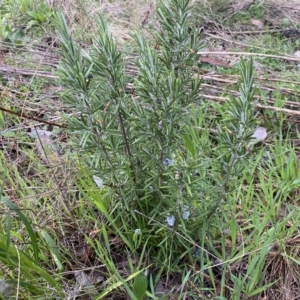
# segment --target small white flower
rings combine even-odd
[[[167,222],[169,226],[174,226],[175,222],[175,217],[172,215],[168,214],[167,219],[166,217],[166,222]]]
[[[99,188],[100,190],[103,189],[103,181],[100,177],[96,176],[93,176],[93,179],[96,184]]]
[[[154,187],[151,185],[150,187],[149,185],[150,192],[153,192],[154,191]]]
[[[142,234],[141,229],[137,228],[139,229],[135,229],[135,234],[137,235],[141,235]]]
[[[158,129],[161,130],[162,130],[162,121],[159,121],[158,125]]]

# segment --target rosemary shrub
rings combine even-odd
[[[243,172],[248,153],[246,147],[251,137],[255,121],[254,108],[252,102],[253,64],[241,62],[242,85],[240,97],[232,99],[227,111],[223,112],[223,119],[217,138],[217,146],[211,141],[207,132],[199,130],[199,127],[207,128],[206,122],[207,105],[202,101],[200,90],[201,80],[192,68],[197,66],[199,58],[197,52],[203,47],[199,29],[191,29],[189,18],[193,10],[188,0],[164,0],[156,11],[162,29],[156,35],[159,51],[146,42],[142,35],[135,35],[138,57],[136,61],[137,75],[133,76],[126,73],[126,58],[117,46],[117,42],[111,35],[106,24],[100,15],[97,20],[98,31],[94,37],[91,51],[85,51],[75,42],[69,31],[64,17],[60,14],[56,15],[55,24],[60,36],[61,54],[60,80],[66,88],[63,98],[65,104],[74,111],[73,116],[68,118],[70,131],[81,154],[82,161],[88,164],[91,172],[103,181],[104,195],[102,210],[113,216],[111,220],[134,241],[137,249],[144,241],[158,249],[156,260],[167,261],[169,253],[180,254],[192,247],[185,239],[204,242],[206,233],[210,231],[218,210],[226,201],[226,196],[230,191],[230,178]],[[127,85],[134,80],[134,93],[127,93]],[[180,235],[174,235],[175,229]]]

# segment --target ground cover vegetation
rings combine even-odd
[[[0,234],[0,294],[3,299],[284,299],[297,299],[300,292],[299,225],[299,100],[299,70],[300,6],[282,1],[196,1],[180,0],[144,1],[66,1],[6,0],[0,3],[0,87],[1,91],[0,114],[1,213]]]

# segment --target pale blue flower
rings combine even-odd
[[[186,220],[189,218],[190,214],[190,212],[188,211],[184,211],[182,215],[182,217],[185,221]]]
[[[190,214],[191,214],[189,210],[189,206],[188,205],[184,205],[183,209],[184,211],[182,215],[182,217],[185,221],[186,220],[189,218]]]
[[[174,226],[175,222],[175,217],[172,215],[168,214],[167,219],[166,217],[166,222],[167,222],[169,226]]]
[[[163,166],[167,166],[165,167],[172,165],[173,163],[173,161],[171,159],[167,158],[166,157],[163,161]]]

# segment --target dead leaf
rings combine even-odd
[[[89,277],[85,272],[81,271],[75,271],[75,275],[76,281],[81,287],[92,286],[93,284]]]
[[[36,129],[38,130],[33,130],[27,134],[29,135],[29,136],[33,138],[38,138],[38,136],[42,136],[44,135],[48,137],[50,137],[52,134],[52,132],[46,130],[42,130]]]
[[[100,230],[94,230],[90,232],[89,235],[90,239],[92,239],[100,232],[102,231]]]
[[[229,67],[229,66],[228,62],[224,60],[219,58],[209,57],[202,57],[198,60],[201,62],[210,64],[216,66]]]
[[[255,19],[251,19],[251,23],[257,27],[257,28],[262,29],[264,28],[264,24],[261,20]]]
[[[253,65],[256,71],[263,71],[264,70],[264,66],[260,63],[256,61],[255,62],[254,60]]]
[[[54,149],[53,141],[51,138],[52,133],[51,131],[36,129],[38,130],[33,130],[27,134],[31,137],[36,139],[36,146],[41,158],[45,163],[50,164],[55,164],[59,161],[58,156],[55,150]]]
[[[165,289],[163,284],[161,280],[160,279],[155,288],[155,296],[161,298],[165,296],[166,294],[166,289]]]
[[[99,283],[104,281],[104,277],[98,273],[92,272],[89,274],[81,270],[77,271],[75,271],[75,278],[78,286],[76,288],[75,293],[78,294],[83,290],[85,290],[83,291],[94,299],[99,293],[95,285]]]
[[[76,249],[76,255],[79,260],[85,262],[89,260],[94,258],[95,254],[94,249],[90,246],[86,244],[86,245],[81,246]]]
[[[104,276],[100,275],[102,274],[96,271],[94,271],[89,274],[90,282],[91,280],[93,284],[97,284],[104,281]]]
[[[86,273],[86,272],[79,270],[80,271],[75,271],[75,277],[77,282],[81,287],[85,287],[92,286],[103,281],[104,279],[104,277],[98,272],[92,272],[89,274]]]
[[[1,278],[0,279],[0,294],[6,299],[7,299],[15,294],[15,290],[13,286],[11,284],[7,283],[5,279]]]
[[[36,145],[37,149],[40,154],[42,160],[46,163],[50,165],[52,164],[56,164],[58,161],[58,156],[57,154],[52,147],[53,146],[52,144],[53,142],[48,135],[44,134],[41,135],[40,134],[38,139],[36,139]]]

